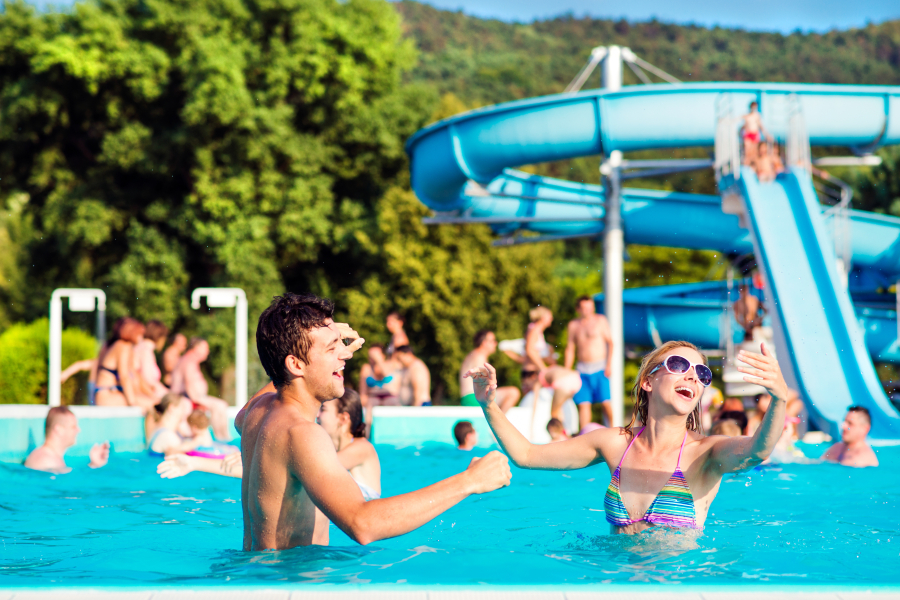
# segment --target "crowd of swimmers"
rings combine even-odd
[[[507,419],[494,367],[488,361],[497,340],[481,334],[474,359],[462,375],[503,452],[492,451],[473,458],[465,471],[416,491],[381,499],[381,467],[376,450],[366,439],[363,399],[344,383],[344,365],[366,343],[349,325],[333,322],[334,304],[313,294],[287,294],[276,298],[260,318],[256,335],[260,361],[271,381],[250,400],[234,419],[241,446],[213,457],[191,451],[214,448],[210,415],[183,393],[174,392],[178,368],[173,372],[172,385],[153,409],[158,415],[151,450],[166,455],[158,470],[162,477],[175,477],[198,470],[242,479],[243,543],[244,550],[277,549],[328,542],[329,521],[362,545],[406,533],[426,523],[469,496],[491,492],[512,482],[509,462],[526,469],[570,470],[606,463],[612,477],[603,502],[612,533],[634,534],[653,527],[701,530],[724,475],[759,465],[775,452],[797,400],[789,390],[774,356],[763,344],[757,353],[740,351],[738,369],[747,381],[765,389],[747,423],[730,414],[740,412],[723,401],[712,427],[720,431],[706,436],[702,400],[714,380],[706,357],[695,345],[680,341],[666,342],[644,356],[632,390],[635,409],[626,427],[598,426],[571,436],[556,416],[546,425],[553,443],[533,444]],[[579,359],[579,370],[552,366],[541,342],[550,318],[544,310],[533,311],[522,355],[522,371],[538,370],[532,385],[553,388],[554,406],[559,389],[570,399],[580,392],[571,374],[587,377],[606,371],[606,355],[582,354],[578,339],[605,338],[604,326],[589,307],[579,304],[580,317],[569,328],[574,352],[565,351],[565,363]],[[79,430],[76,417],[67,407],[54,407],[47,414],[45,443],[28,456],[27,467],[54,472],[66,472],[65,451],[74,444]],[[878,464],[865,439],[871,420],[866,409],[851,406],[844,423],[842,440],[826,452],[824,459],[856,466]],[[472,450],[479,442],[472,422],[460,422],[453,429],[460,450]],[[121,373],[128,363],[121,348],[116,363],[106,362],[115,341],[102,352],[97,362]],[[90,467],[102,468],[108,460],[109,445],[99,444],[90,451]],[[178,431],[186,423],[190,431],[190,442]],[[142,336],[126,332],[135,347]],[[207,348],[190,361],[198,365]]]

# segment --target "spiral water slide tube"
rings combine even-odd
[[[413,188],[420,200],[438,213],[450,213],[489,222],[500,233],[525,228],[554,235],[602,233],[603,189],[598,187],[513,172],[512,167],[581,156],[677,147],[712,147],[716,133],[716,101],[727,92],[737,107],[758,101],[769,132],[780,139],[787,138],[787,106],[793,97],[801,105],[811,145],[843,146],[863,151],[900,142],[900,91],[899,87],[737,83],[630,86],[614,92],[599,90],[519,101],[476,110],[437,123],[418,132],[407,142]],[[836,435],[843,412],[850,403],[861,403],[873,412],[873,438],[900,441],[900,419],[881,389],[858,328],[846,289],[837,289],[826,268],[810,268],[810,279],[802,286],[770,285],[779,315],[780,328],[792,354],[793,379],[813,406],[811,411],[818,425]],[[804,234],[794,255],[785,255],[767,247],[763,231],[775,226],[764,219],[795,219],[801,213],[784,209],[780,214],[753,213],[754,193],[769,195],[742,184],[753,234],[741,228],[736,216],[723,214],[715,198],[630,189],[622,193],[625,242],[736,252],[755,251],[798,263],[797,256],[823,255],[820,245],[827,237],[817,205],[803,205],[811,211],[805,218],[817,223],[816,235]],[[900,273],[900,223],[895,219],[853,213],[852,227],[854,275],[892,282]],[[823,354],[840,356],[841,387],[819,385],[807,367]],[[827,305],[826,329],[803,330],[811,324],[805,315]],[[804,182],[783,193],[788,200],[803,198]]]

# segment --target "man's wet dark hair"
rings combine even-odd
[[[862,414],[866,419],[870,426],[872,421],[871,418],[870,411],[864,407],[855,405],[848,408],[848,413],[855,412]]]
[[[488,329],[482,329],[475,333],[473,340],[474,346],[476,348],[480,347],[486,338],[488,334],[492,333],[492,330]]]
[[[397,347],[394,351],[394,353],[406,353],[413,354],[412,348],[408,345],[404,345]]]
[[[258,352],[263,367],[275,386],[279,389],[292,379],[285,365],[286,356],[293,355],[308,365],[308,354],[313,342],[309,333],[315,328],[325,326],[326,321],[333,317],[334,305],[332,301],[309,293],[297,294],[287,292],[282,296],[276,296],[270,305],[260,316],[256,335]]]
[[[470,421],[463,420],[456,423],[453,430],[453,433],[458,445],[464,444],[468,434],[475,431],[474,427]]]
[[[583,296],[580,296],[576,299],[575,306],[580,306],[581,303],[585,301],[589,301],[593,302],[593,298],[591,296],[585,295],[581,295]]]

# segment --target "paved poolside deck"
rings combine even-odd
[[[0,590],[0,600],[273,600],[595,600],[756,600],[762,598],[766,600],[889,600],[900,599],[900,587],[872,590],[810,589],[756,586],[737,589],[675,589],[671,586],[641,586],[635,589],[619,586],[572,590],[484,589],[405,590],[393,589],[352,589],[340,590],[308,589],[304,590],[212,588],[201,590],[165,590],[51,589],[22,591]]]

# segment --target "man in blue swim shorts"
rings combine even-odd
[[[608,321],[605,316],[597,314],[594,301],[590,296],[580,296],[576,302],[576,311],[579,317],[568,324],[568,341],[565,352],[564,366],[571,370],[577,355],[578,361],[574,368],[581,374],[582,386],[573,399],[579,410],[579,425],[582,430],[592,420],[592,405],[598,403],[602,405],[605,423],[608,427],[612,425],[612,411],[609,380],[611,369],[608,359],[613,349],[613,341]]]

